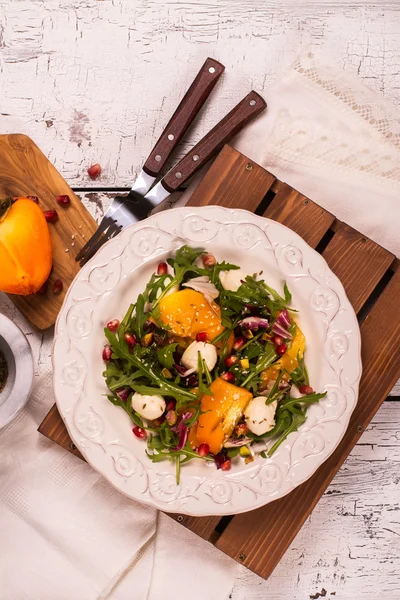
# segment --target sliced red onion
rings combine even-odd
[[[176,451],[181,450],[185,445],[188,437],[189,431],[189,427],[183,422],[193,416],[191,412],[187,412],[182,414],[180,419],[176,425],[170,428],[179,435],[178,445],[172,449]]]
[[[285,339],[292,339],[292,336],[289,331],[280,324],[277,320],[274,324],[273,329],[274,330],[272,330],[274,334],[280,336]]]
[[[283,309],[277,318],[277,322],[285,328],[287,329],[290,327],[291,323],[289,315],[287,309]]]
[[[131,391],[132,390],[128,387],[123,387],[116,390],[116,392],[117,396],[124,402],[126,402],[128,398]]]
[[[240,439],[229,438],[224,444],[224,448],[231,448],[240,447],[247,444],[252,442],[252,438],[245,437]]]
[[[174,367],[179,374],[184,377],[187,370],[183,365],[180,365],[176,363],[175,365],[174,363]]]
[[[243,319],[239,322],[239,324],[243,329],[250,330],[256,330],[260,328],[264,329],[268,328],[269,324],[268,319],[267,319],[260,317],[255,316],[251,316]]]
[[[222,465],[227,459],[227,455],[226,451],[223,450],[214,456],[214,459],[217,467],[217,469],[220,469]]]

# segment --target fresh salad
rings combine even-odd
[[[262,273],[246,274],[239,266],[217,261],[215,257],[201,249],[183,246],[166,262],[161,262],[135,303],[131,304],[123,319],[110,321],[105,328],[106,344],[103,351],[104,371],[110,402],[126,411],[133,423],[133,435],[147,442],[146,455],[154,462],[169,460],[175,462],[178,483],[182,465],[195,458],[215,463],[217,469],[228,471],[235,456],[249,464],[258,454],[265,458],[271,456],[285,439],[305,421],[308,407],[324,397],[326,393],[317,393],[311,388],[304,359],[305,338],[296,320],[297,311],[291,308],[291,295],[285,283],[282,296],[268,285]]]

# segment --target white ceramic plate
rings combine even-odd
[[[357,319],[340,282],[320,255],[312,249],[295,233],[278,223],[242,210],[230,210],[218,207],[175,209],[160,213],[125,230],[115,239],[106,244],[76,277],[68,292],[57,322],[53,354],[54,368],[54,389],[58,408],[74,442],[88,462],[119,490],[132,498],[166,511],[199,516],[232,514],[251,510],[283,496],[310,477],[333,451],[345,433],[351,414],[356,404],[361,373],[360,336]],[[153,464],[145,455],[146,444],[134,437],[128,415],[105,399],[106,388],[102,375],[104,368],[101,357],[104,340],[103,328],[110,319],[122,317],[130,304],[143,289],[158,262],[172,255],[183,243],[205,248],[219,258],[237,264],[250,273],[262,270],[268,283],[280,290],[286,280],[293,297],[293,304],[300,312],[300,325],[307,338],[306,362],[309,368],[311,386],[318,391],[327,391],[327,396],[319,403],[310,407],[307,420],[297,433],[292,433],[270,459],[258,458],[248,466],[238,459],[229,472],[223,472],[197,459],[182,467],[180,486],[175,483],[175,466],[167,461]]]

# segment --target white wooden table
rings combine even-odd
[[[400,4],[395,0],[388,2],[329,1],[205,0],[144,0],[132,2],[121,0],[0,0],[0,132],[22,132],[32,137],[76,190],[92,214],[99,219],[111,199],[113,187],[129,187],[160,131],[206,56],[213,56],[225,64],[226,72],[180,153],[193,144],[252,88],[261,93],[302,48],[308,45],[334,56],[346,70],[355,71],[372,87],[400,106]],[[394,395],[385,403],[267,583],[243,568],[231,594],[232,600],[260,600],[269,597],[279,600],[299,600],[322,597],[346,600],[357,598],[373,600],[380,594],[387,600],[400,599],[400,571],[399,440],[400,404]],[[29,336],[36,360],[36,375],[51,350],[51,333],[37,335],[4,296],[0,295],[0,311],[12,317]],[[100,180],[90,182],[85,169],[96,161],[104,167]]]

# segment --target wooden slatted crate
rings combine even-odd
[[[268,578],[347,457],[400,375],[400,314],[393,311],[393,303],[400,293],[400,273],[398,258],[347,225],[341,222],[328,212],[235,150],[227,146],[222,151],[190,199],[189,206],[218,205],[234,208],[242,208],[281,222],[303,237],[307,243],[323,255],[331,268],[340,279],[358,316],[361,328],[363,371],[358,404],[351,418],[347,432],[334,452],[309,480],[284,497],[254,511],[230,517],[203,517],[199,518],[177,515],[169,515],[233,558],[263,577]],[[41,425],[39,431],[77,456],[82,457],[71,441],[55,405]]]

